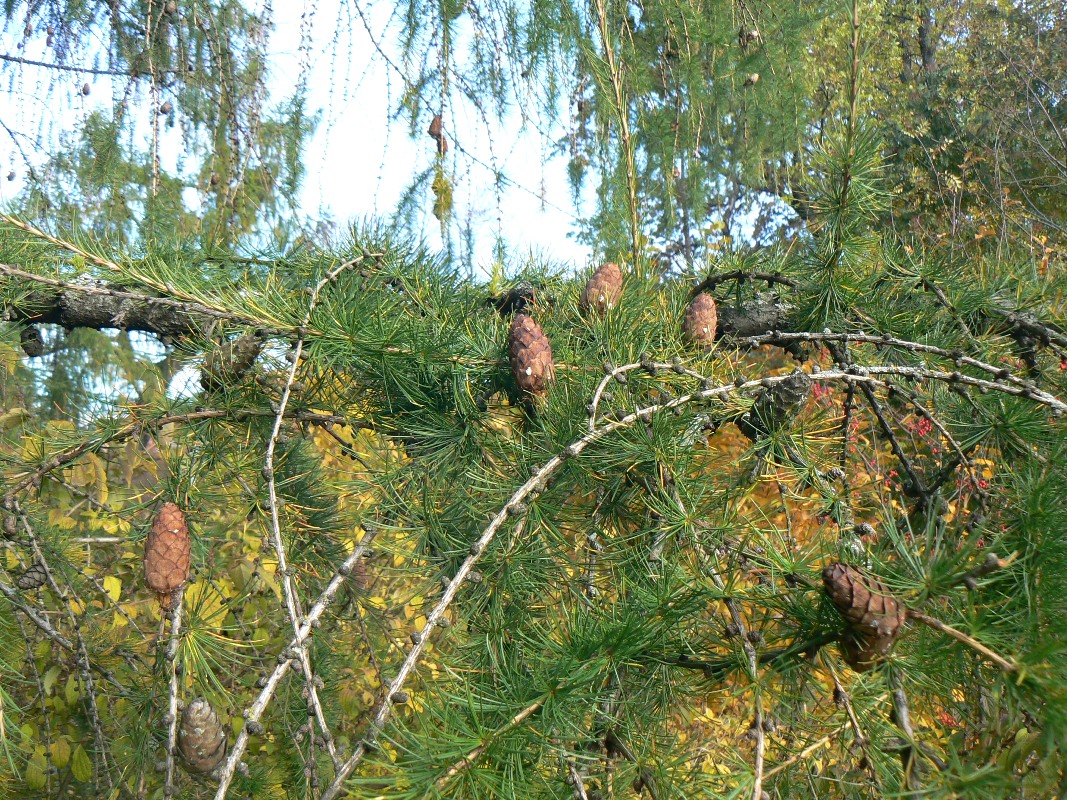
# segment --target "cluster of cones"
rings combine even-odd
[[[858,672],[867,671],[883,660],[893,647],[906,622],[906,610],[881,581],[842,563],[832,563],[823,570],[824,591],[849,624],[840,641],[844,661]],[[509,362],[516,385],[528,396],[539,398],[545,395],[555,373],[551,344],[538,323],[526,313],[518,313],[511,323],[508,342]],[[583,314],[602,314],[618,305],[623,293],[623,275],[618,265],[608,262],[600,266],[588,280],[580,296],[579,305]],[[742,430],[754,439],[763,434],[768,419],[783,415],[784,410],[775,408],[761,409],[759,404],[796,406],[806,397],[811,382],[805,374],[799,373],[794,387],[788,380],[776,385],[773,392],[765,392],[758,400],[753,414],[742,422]],[[683,335],[689,343],[705,349],[716,341],[718,318],[716,302],[710,293],[702,292],[693,297],[685,313],[682,325]]]
[[[532,397],[544,397],[548,385],[554,378],[554,364],[550,342],[537,322],[529,314],[519,313],[514,317],[509,331],[508,348],[509,361],[514,379],[520,390]],[[619,265],[607,261],[590,276],[580,296],[579,305],[583,315],[601,315],[618,305],[623,293],[623,275]],[[716,302],[711,294],[702,291],[693,298],[683,318],[683,334],[690,343],[703,348],[710,347],[715,342],[718,319]]]

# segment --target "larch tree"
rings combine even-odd
[[[308,71],[288,98],[269,95],[271,10],[231,0],[77,2],[8,3],[4,61],[15,109],[88,97],[104,77],[116,95],[64,134],[4,126],[26,174],[25,188],[0,219],[0,785],[7,797],[207,798],[891,798],[1056,798],[1067,792],[1067,455],[1063,255],[1067,150],[1067,15],[1059,3],[800,2],[409,0],[379,29],[369,6],[344,3],[400,91],[393,113],[431,150],[391,218],[328,235],[300,205],[301,157],[318,111],[307,107]],[[516,115],[568,162],[592,265],[535,263],[455,209],[472,164],[486,162],[454,120],[478,118],[491,135]],[[494,239],[499,262],[487,281],[470,269],[473,239]],[[446,243],[439,253],[420,243],[421,208],[431,208]],[[160,155],[161,125],[182,130],[182,157]],[[495,185],[513,180],[491,156]]]

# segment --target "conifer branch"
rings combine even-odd
[[[222,319],[238,324],[256,326],[268,332],[280,332],[260,325],[263,321],[197,303],[136,293],[109,285],[80,284],[39,275],[5,264],[0,264],[0,273],[23,280],[61,289],[57,295],[34,294],[27,305],[36,310],[25,310],[9,305],[4,310],[5,320],[29,323],[56,323],[68,328],[118,329],[142,331],[170,338],[178,338],[206,334],[210,319]],[[101,298],[92,303],[82,299],[80,295]],[[171,313],[162,312],[163,308],[172,309]]]
[[[613,433],[650,418],[655,413],[680,407],[700,399],[728,395],[746,388],[774,385],[790,376],[778,376],[757,381],[733,383],[707,389],[662,403],[640,408],[620,419],[611,421],[577,439],[547,462],[516,490],[501,510],[495,514],[484,531],[471,546],[470,553],[464,560],[426,620],[423,630],[411,633],[413,645],[375,711],[373,719],[362,741],[319,800],[331,800],[336,797],[346,779],[369,751],[377,748],[377,741],[392,713],[394,696],[401,692],[411,672],[421,656],[429,635],[438,625],[457,594],[460,587],[508,517],[525,514],[525,500],[539,493],[558,469],[569,459],[579,456],[584,449]],[[750,643],[745,643],[754,681],[758,671],[755,652]],[[822,377],[844,379],[844,373],[825,373]],[[761,707],[757,706],[759,721],[762,726]]]
[[[59,452],[51,457],[36,469],[32,470],[7,490],[0,501],[0,507],[12,510],[15,496],[30,486],[38,486],[48,474],[72,463],[85,454],[99,451],[107,445],[123,441],[145,429],[156,429],[166,426],[215,419],[227,418],[237,420],[259,417],[275,416],[277,412],[264,409],[206,409],[180,414],[169,414],[154,418],[137,419],[132,415],[110,433],[105,433],[96,439],[89,439]],[[373,429],[373,424],[362,421],[350,421],[340,415],[301,410],[285,411],[285,418],[315,424],[338,423],[366,429]]]
[[[873,764],[869,751],[870,740],[864,733],[853,705],[851,697],[842,684],[830,659],[826,658],[824,652],[822,660],[829,671],[834,684],[834,699],[837,704],[844,707],[849,721],[852,727],[856,743],[860,748],[869,764]],[[873,766],[869,770],[876,779],[877,773]]]
[[[904,451],[893,429],[886,419],[882,408],[869,385],[862,382],[859,386],[884,433],[888,437],[892,451],[908,476],[908,483],[905,487],[905,493],[921,498],[925,502],[930,502],[930,494],[924,482],[917,472],[915,467]]]
[[[736,599],[728,595],[726,586],[717,569],[700,547],[704,568],[716,587],[722,594],[733,624],[741,641],[742,647],[747,658],[750,676],[753,686],[753,699],[754,717],[750,730],[754,731],[756,739],[754,771],[755,775],[752,793],[752,800],[761,800],[764,776],[765,738],[761,684],[759,678],[759,660],[739,605]],[[678,491],[675,487],[672,492],[672,498],[679,511],[685,517],[689,515]]]
[[[935,618],[917,610],[909,609],[907,613],[908,618],[913,619],[941,632],[946,634],[969,647],[992,661],[1002,670],[1009,673],[1017,673],[1020,668],[1016,662],[999,654],[967,634]]]
[[[326,273],[312,289],[310,299],[294,349],[290,367],[278,406],[266,451],[263,473],[267,481],[269,510],[273,545],[278,564],[277,571],[281,578],[285,609],[294,634],[298,636],[303,615],[300,599],[293,578],[282,536],[274,468],[274,455],[286,409],[292,393],[304,343],[304,334],[324,287],[336,280],[339,275],[361,263],[364,256],[341,263]],[[305,648],[296,646],[295,650],[305,682],[309,711],[316,719],[336,770],[343,766],[335,745],[318,694],[310,659]],[[314,760],[315,735],[311,730],[309,759]]]
[[[135,73],[122,71],[97,68],[80,67],[71,65],[46,62],[13,56],[8,54],[0,54],[0,60],[12,63],[43,68],[58,71],[74,72],[80,74],[87,74],[107,76],[136,77]]]
[[[449,768],[446,773],[434,781],[434,791],[442,792],[451,779],[476,763],[492,742],[521,725],[541,708],[551,695],[549,691],[513,716],[510,720],[483,739],[483,743],[474,748]]]
[[[69,241],[54,236],[28,223],[7,214],[0,214],[0,221],[14,226],[36,238],[40,239],[82,258],[89,263],[115,273],[122,273],[121,267],[115,262],[98,256]]]
[[[847,721],[836,728],[778,764],[765,772],[764,779],[768,780],[797,763],[806,759],[815,752],[828,744],[837,736],[849,728],[851,723]],[[888,695],[883,695],[878,701],[885,700]]]
[[[39,544],[35,533],[26,514],[16,503],[13,510],[18,516],[29,538],[34,554],[44,571],[47,583],[59,599],[74,632],[74,646],[71,650],[75,657],[85,695],[84,702],[97,749],[96,755],[100,762],[109,787],[114,789],[114,779],[110,764],[110,752],[104,736],[96,695],[96,685],[92,675],[92,663],[82,633],[80,624],[74,613],[67,588],[60,586]],[[85,603],[76,597],[77,602],[84,607]]]
[[[543,466],[515,492],[471,547],[471,553],[462,563],[440,599],[428,616],[424,629],[412,633],[413,646],[377,707],[372,721],[362,741],[323,794],[321,800],[334,800],[348,776],[369,752],[377,747],[377,741],[392,713],[393,703],[392,697],[402,690],[412,670],[420,658],[427,639],[455,598],[459,588],[509,515],[525,513],[525,499],[539,491],[567,459],[578,456],[584,449],[615,432],[651,418],[653,414],[681,407],[696,401],[725,396],[756,387],[769,388],[790,379],[792,375],[778,375],[757,380],[741,381],[704,389],[660,403],[641,407],[619,419],[610,421],[577,439]],[[874,367],[859,369],[822,371],[812,376],[816,381],[841,380],[886,388],[886,384],[872,375],[908,375],[951,382],[961,380],[957,375],[919,368],[897,367]],[[745,649],[753,679],[758,675],[758,660],[754,650],[745,638]],[[730,614],[741,631],[745,623],[735,602]],[[1001,392],[1020,393],[1019,388],[986,381]],[[757,749],[757,775],[762,774],[762,748]],[[762,708],[757,698],[756,719],[762,727]],[[1045,394],[1048,403],[1063,406],[1062,401]],[[722,580],[711,566],[713,582],[718,586]],[[1034,393],[1024,395],[1034,400]],[[758,790],[752,797],[759,800]]]
[[[251,735],[262,733],[263,729],[260,720],[285,676],[293,665],[294,654],[301,650],[314,629],[320,626],[320,619],[359,560],[365,556],[378,531],[376,527],[367,524],[363,537],[350,555],[343,561],[301,623],[296,634],[279,656],[278,662],[272,673],[263,683],[260,693],[244,713],[245,724],[236,739],[233,747],[219,771],[219,785],[214,800],[224,800],[246,749]]]
[[[630,127],[629,112],[629,104],[624,97],[622,72],[617,61],[609,30],[606,5],[606,0],[595,0],[598,28],[614,96],[622,140],[622,147],[625,164],[632,252],[635,269],[640,270],[640,229],[637,200],[635,149]]]
[[[952,361],[959,366],[968,366],[995,376],[998,380],[1005,381],[1018,387],[1033,390],[1037,388],[1035,384],[1017,376],[1008,369],[992,365],[956,350],[950,350],[933,345],[898,338],[889,334],[845,333],[835,333],[828,329],[821,332],[803,332],[777,331],[740,338],[743,343],[753,346],[791,342],[858,344],[870,344],[879,347],[894,347],[915,353],[926,353]]]

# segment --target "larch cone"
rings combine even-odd
[[[530,395],[542,397],[547,393],[547,386],[554,378],[554,364],[551,346],[540,326],[533,318],[525,314],[519,314],[514,317],[510,328],[508,344],[509,360],[515,381],[519,388]]]
[[[592,311],[602,315],[606,310],[616,307],[622,297],[623,279],[622,272],[618,265],[612,262],[607,262],[602,265],[590,276],[582,292],[579,303],[581,311],[585,313]]]
[[[683,323],[683,332],[687,340],[693,344],[706,348],[711,346],[715,341],[718,321],[716,301],[710,293],[702,292],[693,299],[686,312]]]
[[[823,569],[823,584],[827,595],[849,624],[849,628],[842,642],[842,655],[852,668],[860,672],[868,670],[881,660],[890,652],[906,622],[906,610],[881,581],[842,563],[832,563]]]
[[[144,563],[146,585],[158,595],[163,608],[169,608],[173,594],[184,585],[188,578],[191,564],[191,547],[185,516],[176,504],[167,501],[160,509],[156,516],[146,541]]]
[[[227,751],[227,737],[216,713],[206,699],[198,697],[185,706],[179,723],[177,748],[182,761],[190,771],[201,774],[209,774],[220,765]]]

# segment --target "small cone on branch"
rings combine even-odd
[[[246,333],[229,342],[224,343],[210,352],[205,359],[201,374],[201,385],[206,390],[219,390],[227,384],[237,381],[251,368],[262,349],[263,340],[254,334]]]
[[[832,563],[823,570],[824,591],[849,624],[849,628],[841,642],[842,653],[847,663],[858,672],[868,671],[890,652],[906,621],[906,610],[882,582],[842,563]]]
[[[693,344],[707,348],[715,342],[718,320],[717,306],[713,296],[706,292],[702,292],[693,299],[686,312],[683,323],[683,332],[687,340]]]
[[[170,607],[172,596],[188,579],[191,560],[191,548],[185,516],[175,503],[167,502],[159,510],[146,540],[144,562],[146,585],[158,594],[161,605],[165,609]]]
[[[17,578],[16,584],[19,589],[25,591],[33,590],[41,587],[45,583],[47,576],[43,563],[35,562],[28,567],[22,575]]]
[[[789,425],[802,411],[809,398],[812,385],[811,378],[804,372],[797,370],[783,380],[761,390],[752,407],[738,422],[738,427],[750,440],[755,441]]]
[[[607,310],[615,307],[621,298],[623,281],[623,275],[618,265],[612,262],[606,262],[597,269],[589,278],[582,292],[579,303],[581,311],[585,313],[591,310],[602,315]]]
[[[554,364],[551,346],[540,326],[532,317],[522,313],[515,315],[510,328],[508,344],[509,361],[516,384],[524,393],[542,398],[547,393],[547,386],[554,378]]]
[[[225,732],[216,713],[206,699],[198,697],[184,707],[179,725],[177,748],[182,761],[190,771],[201,774],[210,774],[222,761],[227,751],[227,740]]]
[[[429,125],[427,133],[431,138],[438,139],[442,133],[442,118],[441,114],[436,114]]]

